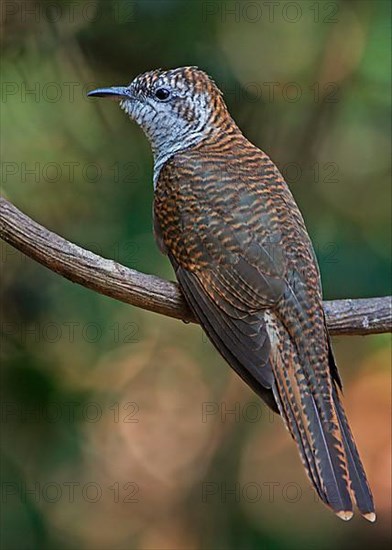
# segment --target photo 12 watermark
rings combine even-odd
[[[248,1],[233,1],[229,0],[217,1],[202,1],[202,21],[206,22],[212,19],[221,23],[257,23],[261,21],[267,23],[284,22],[290,24],[295,24],[305,19],[317,23],[333,24],[339,22],[339,3],[320,0],[292,1],[270,0]]]
[[[303,487],[297,482],[293,481],[282,483],[278,481],[251,481],[246,483],[234,482],[230,483],[224,482],[218,482],[206,481],[201,484],[201,501],[206,504],[217,503],[221,504],[244,503],[256,504],[260,502],[271,503],[283,502],[291,504],[295,504],[305,499],[315,503],[320,502],[320,499],[311,486]]]
[[[130,344],[139,343],[141,339],[139,323],[133,322],[127,322],[121,323],[116,321],[108,324],[93,322],[67,321],[60,322],[50,321],[44,322],[2,322],[0,329],[2,342],[8,341],[17,342],[22,345],[33,343],[37,343],[54,344],[64,340],[68,344],[83,342],[90,344],[95,344],[101,341],[117,344]]]
[[[54,161],[42,162],[38,161],[28,162],[23,161],[19,162],[8,160],[3,160],[0,167],[2,184],[12,183],[13,179],[17,177],[20,184],[58,184],[65,181],[69,184],[100,184],[104,183],[113,184],[135,184],[148,177],[143,171],[143,166],[136,161],[118,162],[108,165],[96,162],[82,162],[73,160],[58,162]]]
[[[340,86],[335,82],[320,82],[318,81],[310,82],[306,85],[302,82],[291,81],[287,82],[273,81],[255,81],[237,82],[233,85],[222,85],[222,90],[225,98],[238,103],[242,102],[251,103],[263,102],[265,104],[271,104],[277,102],[297,103],[301,101],[317,104],[322,103],[338,103],[340,99]]]
[[[81,21],[91,24],[102,22],[119,24],[130,23],[134,23],[138,20],[137,13],[138,2],[129,0],[116,0],[112,2],[102,2],[98,0],[90,0],[82,1],[72,0],[64,2],[57,0],[51,0],[47,2],[32,2],[28,0],[4,0],[1,4],[1,18],[4,23],[13,22],[17,22],[24,25],[28,24],[57,23],[61,23],[69,25],[77,24]]]
[[[121,482],[115,481],[114,483],[106,485],[94,481],[90,481],[83,483],[73,480],[60,482],[54,481],[49,481],[43,482],[35,481],[23,482],[5,481],[1,482],[1,502],[4,504],[10,504],[19,501],[23,503],[32,502],[37,503],[54,504],[59,502],[74,503],[82,501],[93,504],[104,501],[108,501],[118,504],[137,504],[140,500],[140,486],[134,481]]]
[[[261,421],[265,421],[269,423],[274,423],[276,415],[271,409],[265,406],[259,401],[255,401],[244,403],[239,402],[229,403],[222,401],[210,401],[206,402],[203,402],[201,408],[201,415],[202,423],[214,422],[229,423],[249,423],[253,424]]]
[[[122,423],[127,424],[137,424],[140,420],[140,409],[139,404],[133,401],[101,403],[97,401],[77,402],[79,401],[50,401],[43,404],[38,404],[28,406],[11,400],[4,400],[0,405],[0,423],[4,425],[7,424],[51,424],[62,423],[71,425],[83,422],[90,424],[96,424],[101,421],[107,422],[109,418],[116,424]]]

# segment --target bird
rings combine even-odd
[[[342,520],[352,519],[355,505],[363,517],[373,523],[376,518],[373,497],[341,400],[342,382],[334,357],[323,308],[320,272],[314,250],[301,213],[286,182],[269,156],[248,140],[231,117],[220,89],[208,74],[194,65],[165,70],[157,69],[136,76],[129,85],[100,88],[89,92],[88,97],[105,97],[117,101],[126,114],[143,129],[151,145],[154,158],[153,184],[154,188],[153,227],[158,248],[169,258],[186,301],[213,345],[235,372],[280,416],[295,442],[307,474],[321,500]]]

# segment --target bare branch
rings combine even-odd
[[[14,247],[51,270],[70,280],[107,296],[141,308],[185,321],[196,322],[183,297],[177,284],[126,267],[114,261],[103,258],[72,243],[43,227],[24,214],[2,196],[0,202],[0,237]],[[362,334],[392,332],[391,311],[391,296],[382,298],[337,300],[324,302],[328,327],[332,334]]]

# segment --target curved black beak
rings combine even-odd
[[[130,99],[132,98],[129,88],[122,86],[114,86],[116,87],[101,88],[88,92],[86,96],[93,97],[106,97],[113,100],[118,101],[125,98]]]

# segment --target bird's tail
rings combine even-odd
[[[309,477],[322,501],[330,507],[341,519],[348,520],[353,516],[353,502],[355,502],[361,514],[370,521],[375,521],[374,505],[372,496],[360,458],[341,403],[339,399],[338,392],[333,381],[332,396],[322,388],[315,388],[308,382],[305,371],[301,365],[295,348],[288,335],[284,343],[280,340],[279,351],[274,350],[273,365],[275,382],[273,390],[279,409],[287,427],[297,444],[304,465]],[[321,406],[319,397],[323,395]]]
[[[340,401],[336,387],[333,384],[333,400],[339,423],[340,430],[342,434],[345,453],[347,460],[350,484],[350,488],[354,497],[357,506],[361,514],[369,521],[374,522],[376,518],[373,499],[372,495],[360,457],[351,431],[342,405]]]

